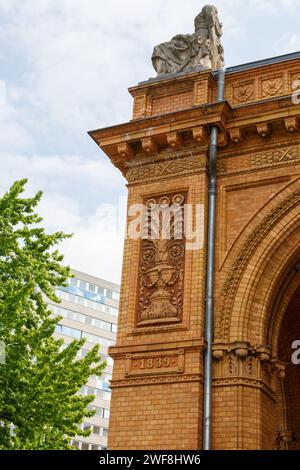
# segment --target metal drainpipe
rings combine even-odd
[[[209,182],[208,205],[207,251],[206,286],[205,328],[205,334],[206,346],[204,365],[204,406],[203,429],[203,450],[211,450],[211,422],[212,400],[212,349],[214,334],[214,273],[215,265],[214,261],[215,257],[215,230],[216,212],[217,190],[217,150],[218,126],[212,126],[210,136],[209,161]],[[225,75],[225,68],[218,71],[218,89],[217,102],[223,101],[224,97]]]

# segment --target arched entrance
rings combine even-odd
[[[300,449],[300,404],[299,400],[300,394],[300,366],[293,361],[293,353],[295,352],[292,347],[295,341],[300,340],[300,284],[299,284],[292,296],[287,306],[281,326],[278,343],[278,358],[285,366],[285,378],[281,381],[278,393],[278,424],[276,445],[278,449]],[[297,279],[298,284],[300,279]]]
[[[293,365],[291,361],[293,340],[300,339],[300,181],[298,176],[263,207],[258,215],[254,217],[239,238],[227,258],[224,265],[227,273],[218,300],[215,335],[214,354],[214,448],[225,448],[221,433],[227,436],[226,449],[291,449],[299,447],[300,417],[300,407],[298,403],[300,395],[300,366]],[[229,418],[227,423],[223,417]]]

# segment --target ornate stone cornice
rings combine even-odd
[[[89,134],[99,145],[104,146],[115,145],[124,142],[134,142],[146,137],[153,137],[172,132],[186,131],[192,127],[213,124],[220,124],[232,114],[232,107],[225,101],[223,102],[217,102],[209,103],[184,110],[157,116],[148,117],[137,121],[131,121],[127,123],[98,130],[90,131]]]
[[[149,117],[106,129],[91,131],[89,134],[121,171],[125,174],[126,162],[134,160],[142,155],[150,155],[158,157],[165,148],[172,150],[184,149],[186,144],[195,141],[207,147],[209,139],[205,139],[211,125],[216,125],[221,130],[218,141],[219,147],[225,147],[231,142],[233,146],[240,147],[242,140],[244,145],[247,140],[247,132],[255,129],[258,136],[267,143],[269,135],[273,135],[277,128],[285,128],[287,132],[297,132],[300,112],[300,106],[292,103],[291,97],[277,97],[270,100],[257,102],[233,109],[226,101],[218,103],[214,102],[171,113]]]

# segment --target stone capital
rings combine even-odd
[[[266,345],[252,345],[248,342],[238,341],[229,343],[221,342],[213,344],[214,374],[215,385],[222,385],[226,382],[227,385],[231,383],[236,385],[238,383],[246,385],[251,384],[264,389],[274,397],[276,389],[276,379],[283,380],[285,376],[285,368],[284,364],[273,358],[271,348]]]

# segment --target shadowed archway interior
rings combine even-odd
[[[281,416],[281,420],[279,432],[282,436],[286,436],[284,440],[287,448],[299,448],[300,444],[300,404],[299,400],[300,392],[300,365],[293,364],[292,359],[292,345],[294,341],[300,339],[300,287],[299,285],[288,305],[281,327],[281,330],[279,338],[278,351],[279,360],[285,364],[286,370],[286,375],[282,385]]]

